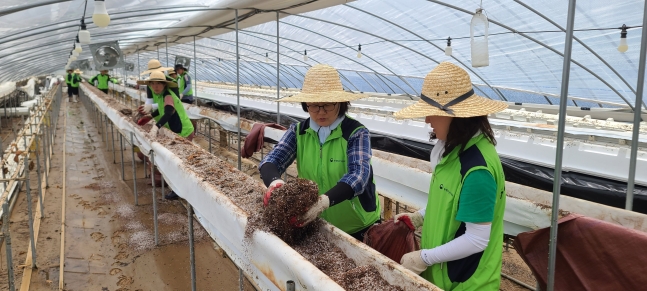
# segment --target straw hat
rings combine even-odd
[[[82,74],[83,72],[78,69],[77,69],[73,71],[75,72],[73,73],[78,74]]]
[[[336,69],[328,65],[322,64],[317,64],[309,69],[306,74],[301,93],[277,100],[280,102],[345,102],[368,97],[367,95],[361,94],[357,94],[344,91],[339,75]]]
[[[151,81],[152,82],[154,81],[158,82],[162,82],[166,83],[167,86],[171,88],[175,88],[177,87],[177,83],[170,81],[167,80],[165,75],[160,71],[152,71],[148,80],[138,80],[137,83],[139,85],[149,85]]]
[[[100,70],[100,73],[104,72],[108,73],[110,71],[107,69],[102,69],[104,70]]]
[[[430,116],[439,116],[458,117],[462,118],[486,115],[504,110],[508,105],[503,102],[493,100],[479,96],[474,93],[473,87],[468,73],[463,69],[450,62],[442,62],[427,75],[424,80],[421,93],[421,99],[415,104],[402,109],[393,115],[399,119],[416,118]]]
[[[175,70],[172,69],[167,72],[169,74],[167,75],[177,74],[175,71]]]
[[[162,67],[162,66],[159,60],[155,59],[151,59],[148,63],[147,70],[141,73],[140,75],[143,75],[148,74],[152,72],[159,71],[167,71],[174,68],[166,67]]]

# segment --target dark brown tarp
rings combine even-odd
[[[642,232],[581,215],[571,214],[559,220],[557,243],[555,281],[555,290],[647,290],[647,233]],[[530,268],[539,282],[542,290],[546,290],[547,280],[549,240],[550,227],[533,231],[519,234],[514,242],[515,249]]]
[[[373,225],[366,233],[364,237],[364,243],[386,256],[399,263],[403,255],[409,252],[415,251],[420,249],[418,240],[413,230],[411,230],[403,223],[395,224],[393,219],[392,219],[380,224]]]

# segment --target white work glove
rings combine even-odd
[[[419,274],[426,270],[428,266],[423,260],[421,256],[421,250],[410,252],[404,255],[401,259],[400,264],[407,269],[408,269],[417,274]]]
[[[394,223],[397,224],[401,222],[405,223],[411,230],[415,230],[423,225],[424,219],[424,218],[418,211],[411,213],[403,213],[399,214],[394,217]]]
[[[318,201],[302,216],[299,219],[296,226],[298,227],[302,227],[307,225],[313,221],[325,210],[330,207],[330,201],[328,195],[320,195]]]
[[[182,99],[184,95],[181,93],[180,94],[180,99]]]
[[[264,201],[263,199],[264,205],[265,206],[267,206],[269,202],[271,195],[272,191],[279,188],[286,183],[283,180],[279,179],[272,181],[268,188],[264,196]]]
[[[143,115],[147,115],[151,114],[153,107],[152,109],[152,104],[145,104],[138,107],[138,112],[142,114]]]
[[[156,124],[153,124],[153,127],[150,129],[149,134],[154,137],[157,137],[159,135],[159,131],[160,127],[159,129]]]

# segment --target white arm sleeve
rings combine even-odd
[[[147,98],[145,102],[145,104],[150,104],[152,105],[152,109],[153,111],[158,109],[158,104],[153,102],[153,99],[151,98]]]
[[[426,212],[426,208],[423,208],[417,211],[417,212],[421,214],[423,218],[424,217],[425,217]]]
[[[421,256],[424,262],[430,266],[434,264],[461,259],[482,251],[487,247],[491,230],[491,224],[483,225],[470,223],[466,223],[466,230],[465,234],[452,240],[447,243],[432,249],[422,249]]]

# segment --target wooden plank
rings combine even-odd
[[[385,221],[389,220],[393,218],[393,208],[392,210],[393,203],[391,199],[386,197],[384,197],[384,219]]]
[[[66,149],[67,115],[65,115],[64,127],[63,150],[63,164],[62,162],[63,173],[62,182],[63,180],[62,195],[62,203],[61,234],[60,253],[59,276],[59,290],[64,290],[64,268],[65,258],[64,254],[65,242],[65,230],[66,198],[65,200],[66,194]]]

